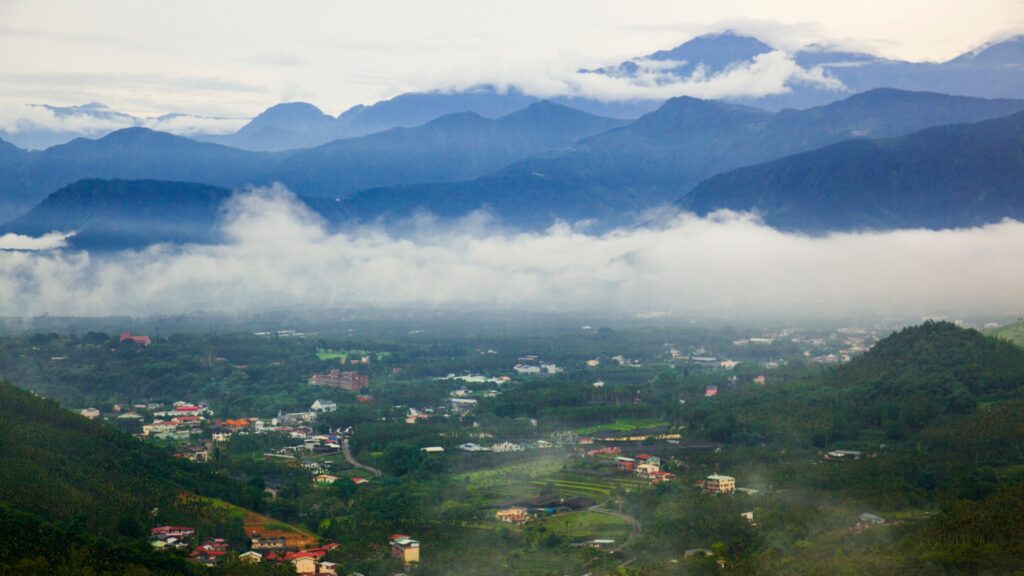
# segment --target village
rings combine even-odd
[[[507,395],[563,376],[567,370],[594,372],[584,389],[590,403],[641,402],[634,392],[625,397],[620,380],[665,366],[697,370],[707,382],[699,395],[709,403],[749,386],[766,387],[789,360],[772,352],[783,341],[788,349],[809,347],[801,356],[820,364],[813,350],[831,349],[838,363],[866,350],[872,336],[855,332],[826,340],[779,332],[739,339],[723,345],[748,359],[733,361],[734,354],[716,355],[704,346],[690,346],[684,352],[667,343],[660,357],[643,359],[625,354],[586,358],[578,367],[559,366],[537,354],[518,355],[505,369],[453,372],[422,378],[424,384],[443,391],[433,402],[396,403],[387,383],[403,376],[407,366],[376,366],[385,356],[369,351],[347,352],[318,347],[316,356],[327,369],[308,372],[304,384],[320,394],[299,412],[293,402],[269,414],[224,417],[205,399],[114,403],[106,410],[80,409],[82,417],[107,420],[147,441],[170,449],[173,456],[203,465],[252,458],[304,474],[308,492],[330,500],[338,486],[347,485],[342,494],[371,486],[391,468],[380,449],[354,451],[367,424],[342,425],[341,411],[356,406],[376,415],[376,426],[396,426],[414,430],[421,459],[464,476],[485,496],[477,511],[485,521],[527,532],[534,525],[557,535],[565,546],[596,551],[618,563],[643,529],[637,518],[622,510],[622,495],[673,485],[710,497],[759,498],[766,486],[741,487],[736,478],[716,471],[700,474],[707,456],[721,450],[720,443],[690,440],[685,429],[654,419],[621,419],[592,426],[556,429],[536,418],[520,419],[516,433],[490,427],[486,413]],[[338,574],[337,552],[344,544],[251,524],[246,526],[246,543],[231,542],[215,533],[197,541],[195,527],[162,525],[151,528],[150,542],[155,549],[181,552],[202,565],[217,565],[226,558],[292,565],[297,574]],[[421,541],[407,534],[395,534],[377,543],[410,570],[421,560]],[[837,449],[821,453],[822,462],[853,462],[863,457],[860,451]],[[119,338],[141,350],[158,344],[148,337],[124,333]],[[460,432],[434,444],[424,432],[440,427]],[[264,481],[266,498],[275,498],[284,486],[271,476]],[[863,530],[879,522],[869,512],[852,529]],[[741,517],[756,526],[754,502]],[[480,348],[481,357],[501,356],[496,350]],[[299,341],[306,336],[297,332],[278,335]],[[236,446],[260,446],[238,454]],[[695,547],[686,556],[711,552]],[[229,361],[212,356],[209,363]],[[234,370],[249,369],[237,363]]]

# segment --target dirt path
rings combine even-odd
[[[342,449],[345,460],[350,464],[356,468],[368,471],[376,477],[382,476],[383,473],[378,469],[362,464],[355,460],[351,453],[348,437],[342,440]]]
[[[632,528],[630,533],[626,540],[612,549],[613,552],[618,552],[633,542],[639,535],[642,531],[642,527],[639,521],[634,517],[627,514],[606,509],[598,505],[590,508],[588,510],[598,513],[613,516],[629,522]],[[633,561],[628,559],[623,565],[624,566]]]

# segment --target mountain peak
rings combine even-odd
[[[678,76],[688,76],[701,67],[711,74],[718,73],[737,63],[750,61],[762,54],[774,51],[774,48],[754,37],[740,34],[729,30],[695,37],[673,48],[652,53],[642,57],[631,59],[618,65],[591,70],[581,69],[580,73],[593,73],[614,76],[634,76],[644,67],[644,61],[674,62],[678,64],[669,72]]]
[[[526,119],[555,115],[561,116],[578,115],[591,116],[591,115],[577,109],[547,100],[541,100],[530,104],[524,108],[507,115],[505,119],[517,119],[521,118]]]
[[[1024,35],[1017,35],[1005,40],[986,44],[974,50],[961,55],[949,62],[953,64],[968,64],[992,66],[1001,66],[1024,67]]]
[[[333,118],[325,113],[313,104],[302,102],[290,102],[286,103],[280,103],[270,107],[256,117],[253,122],[260,120],[266,122],[315,122]]]
[[[731,30],[698,36],[669,50],[659,51],[645,57],[652,60],[662,60],[685,61],[694,65],[701,63],[715,70],[720,70],[737,61],[748,61],[761,54],[774,51],[774,48],[754,37],[739,34]]]

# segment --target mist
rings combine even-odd
[[[447,307],[516,309],[536,311],[609,311],[633,313],[656,310],[674,314],[821,318],[857,315],[1017,314],[1022,307],[1020,286],[1024,283],[1024,224],[1009,220],[977,228],[941,231],[919,230],[847,233],[816,237],[780,232],[763,224],[755,215],[720,212],[704,218],[683,214],[656,227],[623,229],[588,235],[583,227],[560,223],[542,232],[510,232],[480,213],[453,225],[424,218],[398,236],[377,226],[334,231],[282,186],[235,194],[224,206],[220,226],[225,242],[216,245],[154,246],[145,250],[98,254],[69,250],[0,250],[0,316],[60,315],[90,316],[124,314],[139,316],[196,312],[246,313],[285,307]],[[36,242],[19,237],[16,248],[42,248],[74,231],[63,231]]]

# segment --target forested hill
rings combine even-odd
[[[3,382],[0,386],[0,454],[5,465],[0,468],[0,493],[4,502],[14,507],[49,518],[78,523],[89,530],[102,534],[116,534],[136,525],[148,524],[152,508],[170,506],[182,490],[207,493],[215,493],[226,488],[224,480],[189,462],[170,458],[164,453],[112,428],[104,423],[89,420],[62,408],[55,402],[43,399]]]
[[[235,483],[187,461],[174,459],[156,447],[148,446],[102,422],[92,421],[64,409],[57,404],[0,381],[0,535],[0,574],[61,573],[58,567],[65,563],[93,574],[186,574],[197,570],[181,560],[152,552],[144,538],[154,522],[185,523],[201,528],[210,518],[189,517],[189,512],[178,509],[177,502],[183,493],[231,497],[245,493]],[[39,556],[47,559],[45,572],[18,572],[31,569]]]
[[[987,337],[975,330],[960,328],[951,323],[929,321],[917,326],[909,327],[882,340],[869,352],[830,374],[828,383],[852,395],[850,405],[863,424],[910,429],[920,428],[942,414],[964,414],[972,412],[980,401],[1005,397],[1024,387],[1024,351],[1003,340]]]

